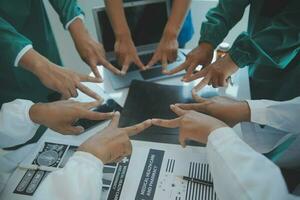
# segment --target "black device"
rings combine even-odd
[[[92,110],[96,112],[107,113],[117,111],[121,112],[122,111],[122,107],[114,100],[112,99],[108,99],[101,105],[94,109]],[[84,119],[80,119],[74,124],[77,126],[82,126],[85,130],[85,131],[91,128],[92,128],[106,120],[92,120]]]

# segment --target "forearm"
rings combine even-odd
[[[81,200],[100,199],[101,195],[102,181],[102,177],[103,163],[97,158],[91,154],[83,152],[76,152],[68,161],[65,167],[48,175],[42,183],[34,196],[34,199],[42,199],[71,200]]]
[[[127,23],[125,14],[123,6],[123,1],[121,0],[116,0],[110,1],[112,0],[105,0],[106,10],[111,23],[111,25],[115,34],[116,39],[126,38],[130,38],[131,36],[131,34]]]
[[[21,67],[31,72],[37,76],[38,78],[41,70],[46,71],[50,66],[50,62],[47,58],[43,56],[33,49],[30,49],[22,56],[19,63],[20,67]]]
[[[250,199],[248,200],[261,199],[269,200],[278,199],[287,199],[289,195],[284,180],[278,167],[262,155],[256,152],[252,149],[237,136],[231,128],[222,128],[216,130],[209,135],[207,147],[207,154],[211,172],[214,182],[214,187],[217,193],[217,195],[220,199],[227,200]]]
[[[165,27],[164,32],[163,34],[166,35],[177,37],[180,31],[182,25],[186,16],[188,10],[190,6],[191,0],[173,0],[173,2],[170,16],[169,17],[168,21]]]
[[[82,20],[81,19],[77,19],[75,20],[71,23],[69,27],[69,31],[71,35],[74,42],[75,42],[79,39],[83,38],[90,37],[89,33],[84,24]]]

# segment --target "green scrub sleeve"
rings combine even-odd
[[[208,11],[206,15],[206,21],[202,23],[200,33],[201,34],[199,42],[207,42],[211,44],[216,48],[224,39],[230,30],[235,24],[239,22],[243,15],[246,7],[249,5],[249,0],[220,0],[217,6]]]
[[[300,51],[300,22],[299,18],[300,14],[300,1],[295,0],[286,7],[284,11],[277,15],[269,26],[262,30],[252,35],[245,33],[240,34],[233,44],[232,48],[230,49],[229,53],[233,61],[241,68],[248,65],[252,64],[272,66],[281,69],[285,69],[288,65],[295,57]]]
[[[61,23],[63,24],[64,28],[67,28],[68,23],[76,17],[80,15],[84,15],[84,13],[78,5],[76,0],[49,0],[50,3],[54,9],[58,14],[60,18]]]
[[[17,30],[8,22],[2,18],[0,16],[0,50],[1,48],[0,57],[0,67],[3,66],[14,66],[15,64],[16,59],[21,51],[27,46],[32,44],[32,43],[29,39],[17,32]]]

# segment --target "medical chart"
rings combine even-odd
[[[113,163],[105,165],[103,169],[103,187],[99,188],[102,192],[101,200],[157,200],[161,199],[186,200],[202,199],[209,200],[213,200],[217,199],[213,186],[207,186],[178,178],[178,176],[186,176],[212,182],[212,178],[209,171],[209,167],[206,158],[206,151],[204,147],[189,147],[183,148],[179,145],[139,141],[132,141],[133,148],[133,152],[131,156],[126,157],[118,163]],[[72,144],[60,141],[46,141],[40,145],[35,155],[28,156],[32,159],[23,163],[26,164],[59,168],[64,167],[66,163],[76,150],[78,144]],[[9,183],[10,187],[6,188],[1,198],[8,199],[30,199],[44,179],[50,172],[41,170],[25,169],[17,169]]]

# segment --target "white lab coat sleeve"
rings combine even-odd
[[[41,184],[34,195],[34,199],[41,200],[39,199],[48,200],[99,200],[101,195],[102,187],[103,163],[93,155],[85,152],[78,151],[70,158],[65,167],[59,170],[50,173]]]
[[[249,106],[251,111],[251,122],[266,125],[287,132],[293,132],[298,133],[300,129],[299,116],[300,118],[300,96],[288,101],[284,101],[258,100],[247,100]]]
[[[24,143],[33,137],[38,128],[38,125],[32,122],[29,115],[29,110],[33,104],[31,101],[18,99],[11,102],[3,104],[0,113],[0,148],[4,148]]]
[[[279,168],[265,157],[255,151],[238,137],[232,128],[219,128],[211,133],[208,139],[207,148],[207,156],[214,184],[215,191],[220,200],[279,200],[296,198],[289,194],[286,185]]]

